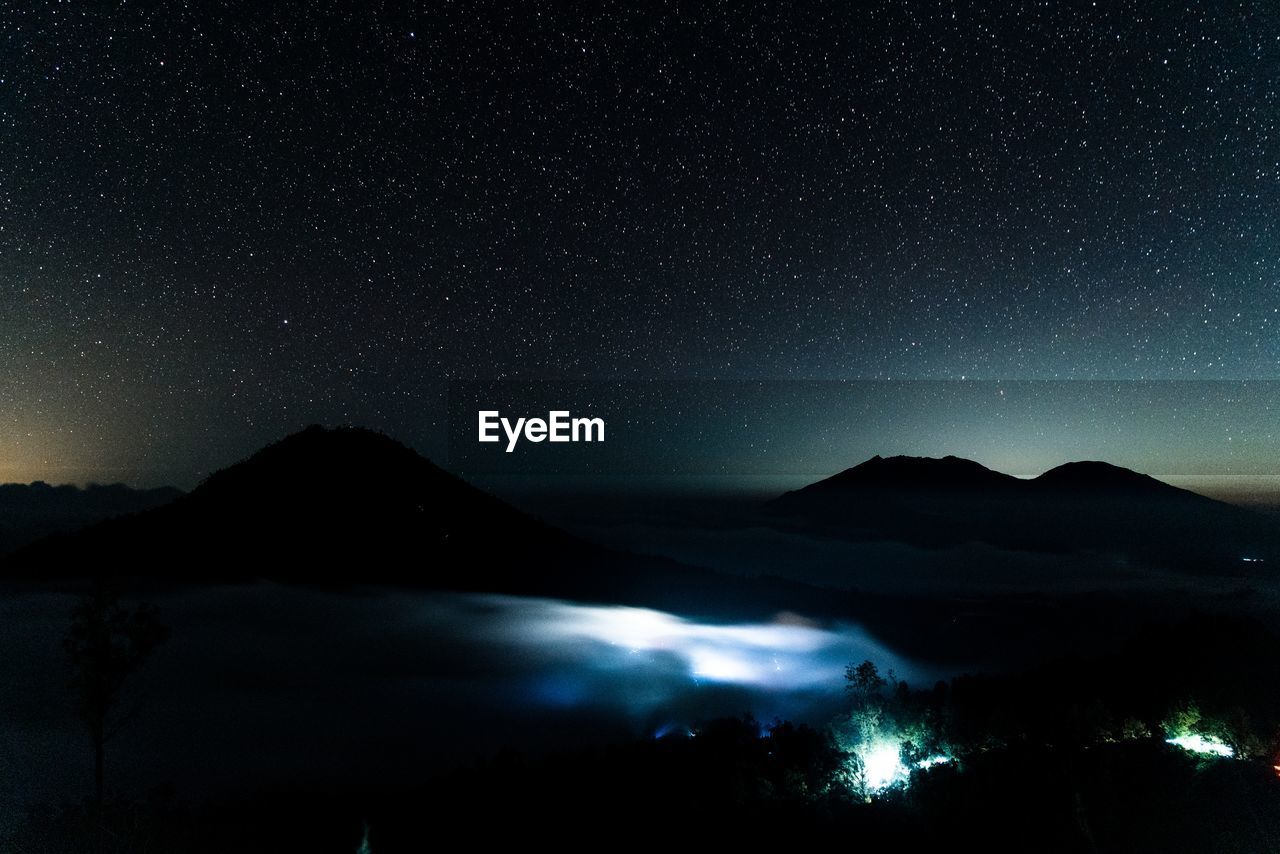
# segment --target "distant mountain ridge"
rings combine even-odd
[[[209,477],[194,490],[146,510],[97,522],[78,532],[60,531],[0,558],[0,575],[28,579],[71,579],[107,573],[171,583],[246,581],[261,578],[318,585],[389,584],[440,589],[492,591],[655,605],[739,601],[772,607],[798,596],[820,609],[830,595],[773,580],[736,580],[667,560],[603,548],[541,521],[459,479],[384,434],[361,429],[312,427],[281,440]],[[1273,518],[1188,492],[1120,467],[1094,461],[1065,464],[1026,481],[960,458],[877,457],[782,497],[763,507],[765,525],[855,540],[891,540],[937,549],[975,542],[1006,549],[1063,553],[1086,551],[1114,556],[1118,566],[1141,562],[1168,569],[1225,574],[1265,571],[1280,564],[1280,533]]]
[[[1019,483],[1018,478],[994,471],[974,461],[952,456],[938,458],[899,456],[885,458],[878,455],[806,488],[915,487],[960,488],[1004,488]]]
[[[91,484],[83,488],[73,485],[50,485],[42,480],[26,484],[0,484],[0,556],[51,534],[73,531],[109,518],[132,514],[167,504],[184,494],[176,488],[135,489],[121,483],[105,485]]]
[[[1022,491],[1078,491],[1138,493],[1195,499],[1204,497],[1126,468],[1100,461],[1081,461],[1064,463],[1033,478],[1020,478],[990,469],[975,461],[950,455],[941,458],[906,456],[884,457],[877,455],[861,463],[788,494],[834,492],[862,489],[897,490],[966,490],[1003,492]]]
[[[894,540],[935,549],[977,542],[1008,549],[1064,553],[1082,550],[1110,554],[1122,562],[1138,561],[1170,569],[1231,574],[1242,573],[1266,562],[1280,563],[1280,531],[1273,518],[1182,489],[1137,472],[1101,461],[1068,462],[1029,479],[1020,479],[958,457],[876,457],[766,503],[763,513],[774,524],[842,538]]]

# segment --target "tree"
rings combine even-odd
[[[846,672],[847,688],[855,694],[861,700],[865,701],[878,696],[887,683],[885,678],[880,675],[877,667],[871,660],[864,660],[861,664],[846,666]]]
[[[76,694],[77,713],[88,729],[94,753],[95,804],[100,810],[104,799],[104,755],[106,745],[136,713],[137,705],[122,713],[116,713],[125,683],[144,663],[157,646],[168,638],[170,631],[159,619],[157,609],[152,605],[140,604],[130,607],[120,602],[115,593],[105,584],[100,584],[77,604],[72,613],[72,621],[64,639],[64,646],[72,666],[71,685]]]

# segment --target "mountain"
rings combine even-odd
[[[18,551],[0,563],[0,575],[41,583],[103,575],[163,584],[240,582],[263,578],[297,584],[332,586],[368,584],[542,595],[668,608],[709,615],[772,614],[782,602],[818,609],[830,607],[831,594],[776,579],[733,579],[672,561],[603,548],[551,526],[464,482],[388,436],[364,429],[312,427],[288,437],[207,478],[197,488],[166,505],[129,517],[109,520],[74,533],[52,536]]]
[[[828,478],[783,495],[767,504],[763,513],[776,526],[857,540],[895,540],[933,549],[977,542],[1008,549],[1061,553],[1088,551],[1112,555],[1121,563],[1133,562],[1186,571],[1237,574],[1280,562],[1280,526],[1273,517],[1201,496],[1122,467],[1098,461],[1069,462],[1028,480],[1011,477],[962,458],[876,457]]]
[[[938,459],[922,457],[898,456],[886,458],[877,455],[866,461],[804,488],[802,492],[826,493],[858,489],[877,489],[998,490],[1017,487],[1018,478],[991,470],[974,461],[951,456]]]
[[[361,429],[311,427],[262,449],[246,459],[211,475],[195,489],[166,505],[132,517],[110,520],[77,533],[49,538],[13,554],[7,565],[57,574],[95,565],[121,565],[128,574],[213,579],[262,576],[324,583],[334,579],[412,581],[450,586],[465,569],[482,586],[496,574],[515,575],[517,566],[535,564],[546,558],[572,559],[589,552],[587,545],[522,513],[449,474],[405,446],[381,434]]]
[[[1129,469],[1100,461],[1080,461],[1066,463],[1049,470],[1030,481],[1031,485],[1046,491],[1089,493],[1097,495],[1104,494],[1126,494],[1136,498],[1142,497],[1153,498],[1161,497],[1188,500],[1210,500],[1203,496],[1171,485]]]
[[[0,484],[0,556],[46,536],[60,532],[72,531],[112,517],[128,515],[169,503],[183,494],[180,490],[168,487],[153,489],[133,489],[123,484],[100,485],[94,484],[81,488],[71,485],[54,486],[41,481],[28,484]]]

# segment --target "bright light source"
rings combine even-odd
[[[852,751],[859,761],[860,768],[854,779],[853,784],[857,792],[868,798],[896,787],[908,785],[913,771],[923,771],[952,761],[951,757],[941,754],[935,754],[907,765],[902,759],[902,742],[895,737],[882,736],[859,744]]]
[[[705,646],[691,646],[688,651],[692,675],[718,682],[746,684],[759,681],[761,672],[757,662],[744,655],[737,649],[721,649]]]
[[[920,760],[915,763],[916,769],[925,770],[939,765],[951,763],[951,757],[938,754]]]
[[[862,783],[869,793],[879,792],[907,779],[909,775],[909,770],[902,761],[900,747],[896,742],[882,741],[868,747],[865,751],[858,751],[863,764]]]
[[[1172,744],[1190,752],[1205,755],[1210,755],[1230,758],[1234,756],[1233,748],[1220,740],[1211,736],[1205,736],[1198,734],[1190,734],[1181,736],[1167,738],[1165,742]]]

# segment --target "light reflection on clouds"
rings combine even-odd
[[[665,679],[682,675],[687,681],[747,687],[772,692],[814,692],[837,694],[843,690],[845,665],[870,658],[883,669],[894,668],[902,679],[921,676],[919,668],[889,650],[860,628],[849,623],[823,627],[792,614],[781,614],[771,620],[754,623],[710,623],[647,608],[579,604],[555,600],[496,596],[468,597],[486,616],[490,641],[527,648],[538,657],[595,671],[610,671],[634,679],[649,675]],[[563,685],[558,693],[566,698],[574,692]]]

